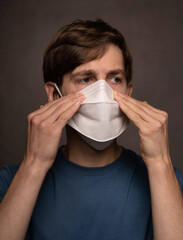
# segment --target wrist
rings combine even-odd
[[[147,169],[152,168],[162,168],[171,167],[172,164],[171,159],[169,154],[167,154],[165,155],[153,157],[144,157],[142,154],[142,157],[147,168]]]
[[[149,174],[153,174],[154,175],[158,174],[163,175],[163,173],[165,173],[169,172],[174,171],[173,166],[171,161],[170,156],[166,157],[161,157],[153,159],[150,160],[152,161],[146,161],[145,163]]]
[[[38,175],[43,176],[41,175],[46,175],[46,174],[50,168],[52,166],[46,162],[41,161],[38,159],[33,158],[35,157],[27,157],[25,153],[25,155],[22,163],[24,169],[26,169],[30,175]]]

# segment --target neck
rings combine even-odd
[[[107,148],[103,150],[99,151],[94,149],[87,144],[83,140],[77,133],[74,129],[67,125],[66,127],[67,133],[67,143],[68,144],[63,147],[63,153],[69,160],[82,166],[89,167],[101,167],[111,163],[117,159],[120,155],[122,151],[122,147],[117,144],[116,140]]]

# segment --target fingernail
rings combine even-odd
[[[83,94],[79,96],[78,94],[77,98],[80,100],[76,100],[78,101],[74,104],[77,105],[78,105],[82,103],[86,98],[84,95],[84,94]]]
[[[120,93],[115,91],[114,92],[114,97],[118,98],[118,99],[122,97]]]

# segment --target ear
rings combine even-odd
[[[131,97],[133,90],[133,85],[130,81],[127,86],[127,95]]]
[[[48,102],[51,102],[59,98],[58,94],[54,94],[56,93],[54,83],[52,82],[46,82],[45,85],[45,89],[47,94]]]

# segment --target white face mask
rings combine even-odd
[[[68,124],[77,131],[84,141],[92,147],[97,150],[103,150],[109,146],[110,146],[113,141],[126,129],[129,123],[129,120],[125,114],[121,110],[117,102],[113,98],[113,90],[105,80],[97,80],[96,82],[78,92],[82,92],[86,97],[86,98],[81,104],[78,110],[68,122]],[[55,82],[55,87],[61,97],[63,97],[58,87]]]

